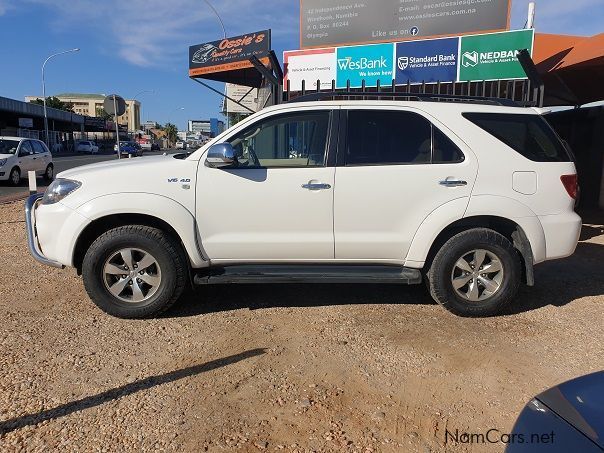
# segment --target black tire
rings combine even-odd
[[[188,267],[185,255],[180,245],[173,237],[158,229],[140,225],[130,225],[111,229],[95,240],[86,253],[83,261],[82,272],[85,289],[94,303],[105,312],[115,317],[129,319],[154,317],[169,309],[181,296],[187,284]],[[126,248],[140,249],[152,255],[161,270],[161,277],[155,293],[141,302],[127,302],[113,295],[108,288],[104,271],[105,263],[120,250]]]
[[[462,232],[452,237],[443,245],[434,258],[427,274],[429,292],[435,301],[454,314],[465,317],[484,317],[496,315],[506,308],[513,300],[517,294],[521,281],[521,264],[519,255],[507,238],[492,230],[484,228],[478,228]],[[458,294],[453,285],[453,274],[456,262],[474,250],[484,250],[493,254],[498,258],[503,268],[503,275],[498,290],[484,300],[478,301],[470,301]]]
[[[13,186],[17,186],[20,184],[21,178],[21,173],[19,168],[18,167],[14,167],[9,174],[9,184]],[[15,177],[15,172],[19,176]]]
[[[46,168],[44,175],[44,179],[49,182],[53,180],[54,178],[54,168],[53,164],[49,164]]]

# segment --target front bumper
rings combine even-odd
[[[35,212],[37,204],[42,198],[44,194],[33,194],[26,200],[25,209],[25,217],[28,248],[32,256],[40,263],[53,267],[64,269],[65,266],[58,262],[51,260],[44,256],[39,247],[37,233],[36,234]]]

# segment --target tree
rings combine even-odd
[[[178,135],[178,131],[177,126],[171,123],[166,123],[163,127],[162,129],[165,133],[169,143],[175,143],[177,139]]]
[[[97,107],[96,110],[96,116],[105,120],[110,120],[114,119],[114,116],[109,114],[105,111],[103,107]]]
[[[62,101],[58,98],[53,96],[46,98],[46,104],[48,108],[53,108],[69,112],[74,113],[73,108],[74,107],[72,103]],[[34,104],[43,105],[44,101],[38,98],[30,102]]]

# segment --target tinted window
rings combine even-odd
[[[27,141],[23,141],[20,149],[19,154],[23,156],[24,155],[28,155],[31,153],[33,153],[33,149],[29,140],[25,140]]]
[[[550,126],[543,118],[537,115],[515,114],[475,113],[463,113],[464,117],[471,121],[528,159],[539,162],[567,162],[571,160],[562,143]]]
[[[41,142],[37,141],[31,141],[31,143],[33,147],[35,153],[41,154],[46,153],[46,150],[44,146]]]
[[[323,166],[325,157],[327,137],[329,125],[329,111],[317,111],[315,112],[290,114],[273,117],[258,122],[228,140],[244,157],[238,161],[240,166],[257,167],[304,167]]]
[[[433,158],[432,162],[436,164],[453,163],[458,163],[464,161],[464,156],[460,149],[441,131],[437,128],[433,126]]]
[[[1,139],[0,140],[0,154],[15,154],[19,144],[19,142],[15,140]]]
[[[346,165],[426,164],[430,163],[432,142],[431,135],[431,123],[421,116],[411,112],[395,111],[380,111],[361,110],[348,112],[348,139],[346,159]]]

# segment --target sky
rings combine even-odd
[[[118,94],[126,98],[137,98],[142,104],[142,120],[153,120],[161,123],[172,122],[182,129],[188,119],[205,119],[219,116],[221,98],[188,78],[188,46],[222,38],[220,23],[203,0],[0,0],[0,96],[22,100],[27,95],[41,96],[41,65],[47,56],[59,51],[79,47],[82,51],[54,58],[46,67],[46,95],[68,92]],[[272,28],[272,47],[280,57],[284,50],[298,49],[299,45],[299,0],[210,0],[222,18],[228,35],[232,36]],[[537,0],[536,28],[538,32],[563,34],[590,35],[604,32],[604,0]],[[529,0],[513,0],[511,29],[522,28],[525,24]],[[219,90],[223,85],[214,83]]]

